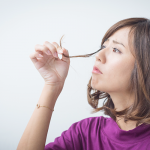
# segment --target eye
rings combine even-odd
[[[102,44],[101,49],[105,48],[104,44],[103,46]]]
[[[119,52],[117,53],[121,53],[121,51],[116,48],[111,47],[113,48],[113,53],[114,51],[114,50]],[[106,47],[103,45],[102,44],[101,49],[104,49]]]
[[[117,48],[113,48],[113,50],[118,51],[120,53],[121,53]]]

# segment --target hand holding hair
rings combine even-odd
[[[37,44],[35,47],[35,52],[30,55],[30,58],[36,68],[39,72],[43,78],[45,82],[45,84],[55,86],[53,85],[58,85],[62,86],[63,85],[65,80],[68,73],[70,62],[70,61],[69,57],[64,57],[69,55],[68,51],[60,46],[55,42],[51,43],[47,41],[45,41],[43,45],[41,45]],[[64,54],[65,56],[62,55],[62,59],[59,59],[58,54]]]

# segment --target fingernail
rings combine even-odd
[[[47,51],[48,55],[52,55],[50,51],[48,49]]]
[[[62,59],[62,55],[60,54],[58,54],[58,58],[61,59]]]
[[[54,57],[58,58],[58,55],[56,51],[54,54]]]
[[[39,54],[39,57],[43,57],[43,55]]]

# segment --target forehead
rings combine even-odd
[[[124,44],[126,48],[127,46],[128,48],[128,36],[130,29],[130,27],[125,27],[123,28],[122,28],[115,32],[113,35],[109,37],[109,39],[118,41],[119,42]]]

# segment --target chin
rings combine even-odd
[[[91,82],[91,87],[94,89],[96,89],[96,81],[95,83],[92,79]]]
[[[102,87],[104,86],[100,85],[102,86],[99,85],[98,87],[98,83],[91,80],[91,87],[94,89],[102,92],[106,92],[108,90],[104,90]]]

